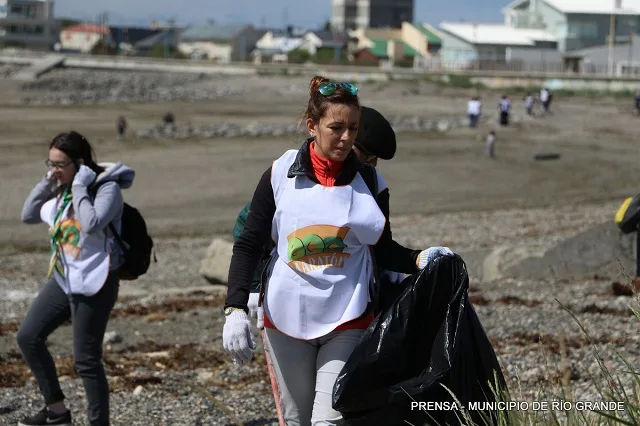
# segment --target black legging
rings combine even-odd
[[[88,402],[88,423],[93,426],[104,426],[109,424],[109,388],[102,360],[102,343],[110,313],[117,299],[119,287],[119,280],[117,272],[111,272],[101,290],[93,296],[76,295],[67,296],[54,279],[49,279],[32,304],[17,334],[17,341],[22,354],[37,382],[46,404],[62,401],[65,397],[60,387],[55,364],[46,346],[47,337],[67,320],[72,319],[73,335],[73,352],[76,369],[83,382]]]

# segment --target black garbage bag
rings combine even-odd
[[[341,412],[349,425],[386,426],[411,424],[416,425],[471,425],[462,416],[460,407],[473,408],[469,403],[496,402],[496,390],[507,399],[507,387],[495,353],[468,298],[469,281],[465,263],[458,255],[438,257],[420,272],[408,277],[403,283],[405,290],[397,299],[377,315],[342,370],[335,384],[333,395],[333,408]],[[466,411],[476,425],[493,425],[496,413],[485,406]]]

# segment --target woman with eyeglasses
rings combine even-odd
[[[73,353],[76,370],[83,381],[88,404],[88,424],[94,426],[109,425],[109,388],[102,361],[102,343],[109,316],[117,298],[119,286],[118,270],[123,260],[117,241],[110,231],[110,223],[120,232],[123,207],[122,189],[131,187],[135,172],[123,164],[96,164],[90,144],[82,134],[73,131],[57,135],[50,143],[47,162],[48,172],[30,193],[24,204],[22,215],[23,222],[29,224],[44,223],[48,225],[51,250],[46,282],[33,302],[17,334],[17,341],[21,352],[37,382],[46,406],[38,413],[22,420],[18,425],[72,425],[71,414],[64,404],[65,397],[59,384],[55,364],[46,345],[47,337],[64,322],[71,319],[73,331]]]
[[[322,77],[313,77],[310,86],[310,94],[304,121],[311,138],[298,149],[285,152],[263,175],[256,188],[243,232],[235,243],[230,266],[223,332],[223,346],[237,364],[250,362],[255,348],[247,305],[252,278],[263,248],[270,238],[276,243],[267,270],[268,278],[264,292],[265,348],[273,364],[279,392],[279,402],[287,425],[338,425],[344,423],[341,414],[332,408],[332,392],[337,377],[373,317],[370,305],[370,289],[373,273],[371,248],[380,268],[414,274],[432,259],[451,252],[442,246],[423,250],[397,250],[392,244],[392,236],[388,219],[388,199],[379,206],[363,178],[363,166],[352,149],[359,128],[360,110],[357,87],[353,84],[334,82]],[[381,176],[377,174],[379,192],[387,188]]]

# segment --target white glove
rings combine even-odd
[[[264,329],[263,318],[264,314],[264,310],[262,306],[258,306],[259,299],[260,293],[250,293],[248,304],[249,313],[250,317],[255,318],[256,320],[256,325],[258,329]]]
[[[241,365],[250,361],[253,357],[253,352],[256,348],[252,333],[251,321],[247,315],[243,310],[235,310],[227,316],[223,329],[223,346],[226,352],[230,354],[234,363]]]
[[[249,316],[253,318],[257,318],[257,314],[259,298],[260,294],[258,293],[250,293],[248,303],[247,305],[249,310]]]
[[[83,186],[87,187],[93,182],[96,177],[96,173],[91,169],[85,165],[81,165],[78,171],[75,175],[71,186]]]
[[[435,247],[431,247],[427,249],[422,251],[419,256],[419,269],[421,270],[429,264],[433,260],[441,256],[452,256],[455,254],[447,247],[442,247],[439,246]]]
[[[264,329],[264,310],[262,306],[259,306],[257,310],[257,325],[256,323],[257,328],[261,330]]]

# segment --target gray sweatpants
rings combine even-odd
[[[321,338],[310,340],[299,340],[284,334],[276,329],[265,328],[265,349],[270,355],[279,389],[281,409],[287,426],[324,426],[345,424],[340,413],[332,409],[332,395],[335,382],[344,365],[357,345],[364,330],[354,330],[335,331]]]
[[[60,387],[55,364],[46,346],[47,337],[64,322],[71,319],[73,330],[73,353],[76,370],[83,381],[88,403],[88,419],[91,426],[109,426],[109,388],[102,360],[102,343],[110,313],[117,299],[119,287],[119,280],[117,272],[111,272],[101,290],[93,296],[76,295],[67,296],[53,278],[47,281],[32,304],[17,334],[17,340],[21,353],[35,377],[46,404],[62,401],[65,397]]]

